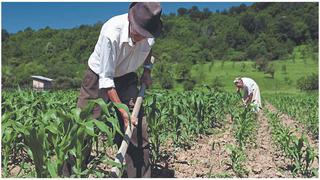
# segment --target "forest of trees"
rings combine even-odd
[[[318,53],[318,2],[292,3],[279,2],[275,3],[255,3],[250,6],[242,5],[233,7],[228,10],[212,12],[206,8],[200,10],[195,6],[189,9],[179,8],[176,14],[163,15],[163,34],[157,39],[153,49],[154,55],[157,60],[157,67],[153,73],[157,87],[172,88],[174,80],[184,83],[194,83],[190,76],[190,67],[195,64],[224,60],[240,61],[249,60],[257,61],[262,59],[269,61],[289,58],[294,47],[305,44],[310,48],[308,53]],[[79,88],[90,55],[98,38],[102,22],[98,22],[93,26],[85,25],[71,29],[52,29],[48,27],[36,31],[30,28],[11,34],[2,28],[2,87],[10,87],[30,85],[30,75],[41,75],[54,79],[55,88]]]

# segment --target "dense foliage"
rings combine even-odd
[[[154,73],[157,87],[172,88],[175,81],[181,82],[186,89],[190,89],[195,82],[190,75],[190,65],[219,60],[231,60],[238,61],[250,59],[255,60],[261,59],[267,61],[291,57],[293,48],[299,45],[308,44],[308,49],[304,54],[315,55],[318,49],[318,2],[298,3],[265,3],[255,3],[250,6],[241,5],[221,12],[211,12],[206,8],[201,11],[195,6],[189,9],[179,8],[176,14],[163,15],[164,32],[157,42],[154,47],[154,54],[157,60],[157,67]],[[77,28],[56,30],[48,27],[36,31],[29,28],[14,34],[9,34],[6,30],[2,30],[2,87],[22,86],[30,84],[30,75],[42,75],[55,79],[55,86],[59,88],[78,88],[80,84],[88,59],[96,43],[102,23],[99,22],[93,26],[83,25]]]

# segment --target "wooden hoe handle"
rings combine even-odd
[[[130,140],[132,136],[134,126],[130,123],[127,128],[122,142],[120,147],[117,153],[115,158],[115,162],[122,165],[124,161],[127,150],[130,143]],[[131,118],[137,118],[140,110],[145,92],[146,87],[145,84],[142,84],[140,90],[140,91],[135,103],[132,114],[131,113]],[[113,167],[111,170],[111,176],[115,178],[120,176],[121,172],[119,168],[117,167]]]

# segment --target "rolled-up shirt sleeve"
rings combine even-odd
[[[114,81],[113,79],[115,71],[115,49],[111,41],[108,37],[103,37],[101,45],[101,60],[99,78],[99,89],[115,87]]]

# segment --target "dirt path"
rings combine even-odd
[[[191,148],[187,150],[179,149],[175,152],[173,156],[169,158],[166,167],[173,172],[172,177],[182,178],[203,177],[210,177],[214,176],[223,177],[228,176],[233,178],[234,174],[230,168],[229,170],[226,164],[229,158],[227,153],[225,149],[227,144],[234,144],[235,140],[232,133],[231,127],[232,123],[230,117],[228,117],[228,121],[223,129],[219,129],[217,134],[213,134],[208,136],[200,136]],[[156,176],[154,173],[153,177],[169,177],[160,174]],[[173,148],[168,147],[167,151],[174,151]]]
[[[256,138],[256,147],[248,148],[246,153],[248,158],[247,161],[247,168],[249,171],[249,177],[261,177],[265,178],[278,177],[291,177],[290,173],[283,171],[279,171],[279,169],[284,169],[285,164],[284,163],[284,158],[279,151],[277,151],[272,142],[271,131],[270,126],[269,128],[268,120],[263,112],[258,113],[258,126]]]
[[[303,125],[293,118],[284,113],[282,113],[271,104],[267,102],[266,103],[265,107],[270,111],[273,113],[275,113],[279,112],[280,114],[280,119],[285,126],[291,129],[291,130],[297,137],[301,137],[303,133],[304,134],[305,134],[307,139],[310,144],[310,146],[316,149],[317,153],[319,152],[318,147],[319,147],[319,143],[318,139],[313,138],[312,134],[303,126],[305,125]]]

